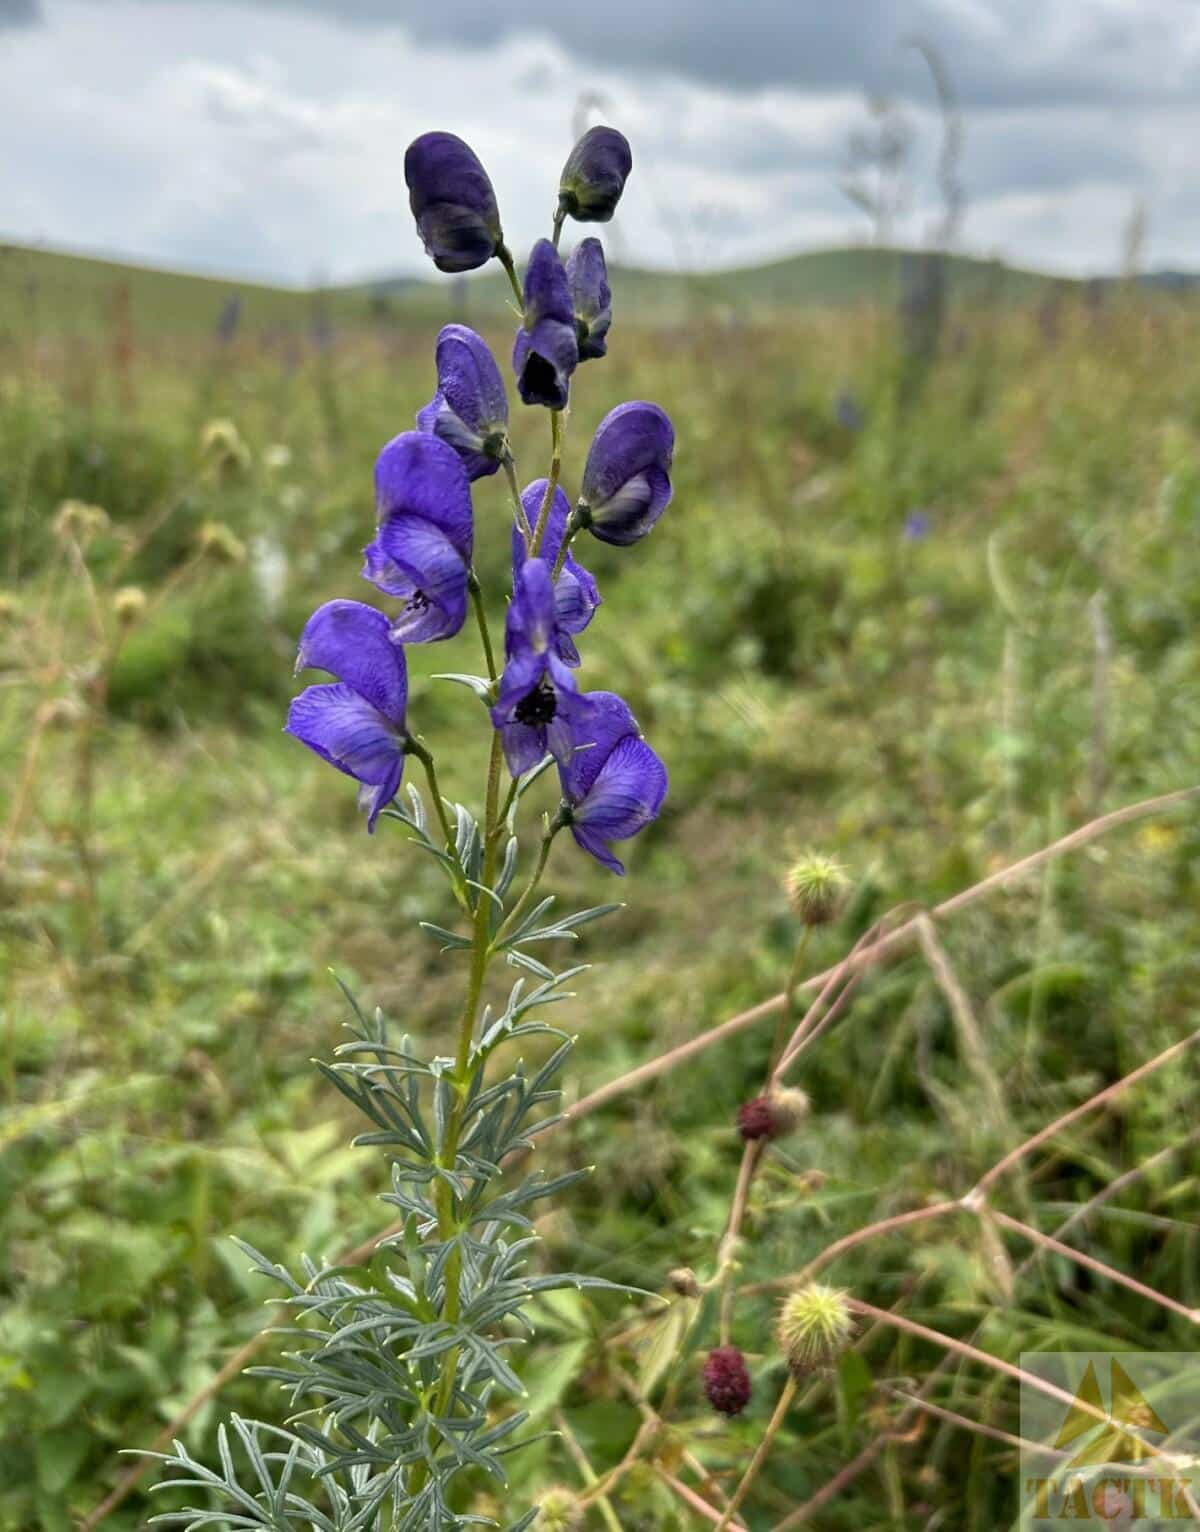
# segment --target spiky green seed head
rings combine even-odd
[[[145,612],[147,605],[147,594],[138,586],[123,586],[115,592],[112,599],[112,609],[118,621],[124,625],[131,625]]]
[[[671,1270],[667,1276],[667,1283],[672,1292],[681,1297],[698,1298],[702,1292],[695,1274],[689,1267],[679,1267]]]
[[[810,1283],[787,1296],[781,1306],[777,1321],[777,1338],[793,1376],[800,1378],[829,1367],[846,1351],[854,1332],[854,1319],[845,1291],[819,1283]]]
[[[806,925],[815,926],[827,923],[835,917],[850,886],[850,881],[842,865],[831,857],[810,851],[798,859],[788,871],[785,881],[786,890],[792,909]]]
[[[555,1486],[544,1491],[538,1503],[539,1514],[535,1524],[539,1532],[576,1532],[583,1524],[583,1510],[576,1495],[565,1487]]]
[[[60,539],[72,538],[81,542],[106,529],[109,523],[107,512],[101,507],[75,499],[68,499],[60,503],[53,521],[53,530]]]

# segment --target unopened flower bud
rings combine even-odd
[[[740,1414],[750,1400],[752,1390],[750,1378],[742,1352],[734,1345],[715,1347],[709,1354],[704,1367],[703,1384],[706,1398],[713,1409],[728,1416]]]
[[[800,1089],[778,1088],[743,1104],[738,1111],[738,1127],[744,1141],[749,1142],[764,1139],[784,1138],[794,1132],[809,1111],[809,1098]]]
[[[850,885],[843,867],[832,858],[818,853],[808,853],[799,859],[788,872],[785,882],[789,901],[794,911],[807,925],[814,926],[827,923],[835,917]]]
[[[630,401],[617,406],[600,422],[587,455],[575,520],[601,540],[621,547],[637,541],[652,529],[672,498],[670,475],[675,435],[670,419],[659,406],[643,401]]]
[[[244,563],[246,556],[245,545],[224,522],[206,522],[200,529],[197,538],[198,544],[201,551],[221,561],[233,564]]]
[[[583,222],[606,222],[612,218],[632,168],[632,155],[628,142],[619,131],[605,126],[597,126],[588,130],[572,149],[560,176],[559,207],[561,212]]]
[[[612,319],[611,296],[603,249],[598,239],[590,238],[582,240],[566,261],[566,272],[574,313],[580,362],[606,355],[606,338]]]
[[[222,475],[229,476],[248,470],[251,464],[251,455],[248,447],[241,437],[236,425],[230,419],[216,418],[207,422],[201,431],[200,446],[202,455],[211,461]]]
[[[144,612],[147,605],[146,593],[138,586],[125,586],[117,590],[112,599],[112,609],[118,621],[124,625],[133,624]]]
[[[483,266],[501,248],[503,236],[495,193],[489,176],[475,153],[462,139],[448,132],[429,132],[415,139],[406,152],[404,170],[411,210],[427,253],[442,272],[461,273]]]
[[[689,1267],[679,1267],[670,1271],[667,1276],[667,1283],[670,1289],[678,1296],[691,1298],[698,1298],[702,1292],[695,1274]]]
[[[818,1283],[810,1283],[787,1296],[781,1306],[776,1327],[778,1343],[794,1377],[800,1378],[833,1365],[848,1348],[854,1332],[853,1314],[844,1291]]]
[[[70,537],[80,541],[105,529],[109,519],[106,512],[100,507],[75,499],[68,499],[60,503],[52,525],[55,535],[61,539]]]
[[[570,1490],[556,1485],[543,1492],[538,1502],[538,1516],[534,1525],[541,1532],[576,1532],[583,1524],[583,1509],[577,1496]]]

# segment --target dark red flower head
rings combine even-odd
[[[751,1382],[743,1354],[736,1346],[719,1346],[710,1352],[705,1364],[703,1378],[705,1396],[714,1410],[728,1416],[735,1416],[745,1408],[751,1397]]]
[[[774,1137],[775,1123],[775,1116],[772,1103],[768,1097],[763,1095],[746,1102],[738,1109],[737,1120],[738,1127],[743,1140],[748,1142]]]

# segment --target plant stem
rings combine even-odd
[[[786,1028],[794,1016],[797,991],[813,929],[811,925],[806,923],[799,941],[796,945],[784,990],[784,1005],[779,1017],[770,1055],[769,1076],[773,1074],[784,1049]]]
[[[515,460],[511,453],[506,453],[502,461],[513,505],[515,520],[522,532],[528,547],[532,537],[532,530],[522,500],[517,477]]]
[[[546,866],[554,838],[562,826],[562,821],[556,817],[548,825],[542,839],[536,864],[529,881],[511,910],[507,915],[492,939],[492,952],[498,950],[499,944],[509,929],[513,927],[532,899],[539,885]]]
[[[555,211],[553,222],[552,242],[556,251],[559,247],[562,229],[566,216],[566,210],[560,206]]]
[[[450,825],[444,802],[438,783],[434,758],[425,746],[414,736],[409,736],[405,745],[406,753],[411,754],[421,761],[425,771],[433,802],[444,836],[447,850],[454,858],[465,885],[465,871],[458,861],[455,836]]]
[[[487,617],[483,602],[481,585],[473,570],[469,576],[468,587],[481,638],[489,680],[495,684],[498,675]]]
[[[508,277],[519,311],[523,314],[524,310],[524,295],[521,284],[516,272],[515,266],[511,252],[505,244],[501,243],[495,253],[497,258],[501,263]]]
[[[539,556],[550,512],[558,485],[561,470],[563,435],[562,411],[550,410],[552,446],[550,469],[545,490],[533,534],[530,551],[532,557]]]
[[[723,1532],[746,1496],[765,1460],[782,1425],[797,1389],[795,1377],[789,1377],[780,1396],[770,1422],[730,1502],[717,1525],[716,1532]]]
[[[556,581],[561,573],[567,559],[571,545],[583,523],[578,518],[578,511],[574,511],[569,516],[562,541],[552,570],[552,579]]]

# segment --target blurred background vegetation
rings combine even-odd
[[[261,1323],[266,1290],[228,1239],[234,1231],[283,1262],[335,1256],[387,1224],[380,1156],[346,1146],[358,1123],[307,1063],[339,1042],[345,1008],[328,971],[436,1046],[462,981],[455,962],[413,935],[413,916],[446,919],[442,887],[389,821],[368,842],[349,785],[281,733],[297,632],[316,602],[369,592],[356,573],[372,524],[372,461],[433,391],[433,326],[465,316],[506,356],[512,331],[497,284],[401,283],[309,295],[175,277],[11,248],[0,253],[0,1288],[0,1528],[70,1529],[121,1475],[117,1449],[147,1443]],[[661,402],[678,428],[676,500],[648,545],[585,550],[607,600],[587,638],[585,684],[625,693],[673,776],[667,814],[630,849],[629,909],[586,935],[571,1093],[579,1095],[781,988],[798,933],[781,888],[789,858],[810,846],[839,857],[855,882],[844,916],[812,944],[812,966],[832,961],[894,903],[932,904],[1107,807],[1200,781],[1200,314],[1188,296],[1038,279],[983,262],[955,262],[932,344],[897,304],[906,262],[898,252],[860,249],[692,281],[617,271],[609,361],[580,372],[566,446],[569,487],[601,414],[627,396]],[[1194,1026],[1200,825],[1187,813],[1125,831],[970,910],[942,938],[979,1021],[1004,1110],[964,1064],[948,1004],[918,953],[877,971],[803,1071],[814,1115],[758,1177],[747,1230],[746,1281],[786,1275],[840,1233],[882,1214],[963,1192],[1007,1146]],[[766,1022],[546,1141],[547,1162],[596,1164],[594,1179],[541,1221],[545,1261],[660,1289],[670,1268],[711,1262],[740,1154],[733,1114],[762,1081],[774,1023]],[[1040,1260],[1013,1286],[973,1222],[926,1223],[831,1270],[860,1296],[965,1336],[1009,1358],[1038,1347],[1190,1349],[1188,1326],[1071,1264]],[[994,1527],[1016,1511],[1012,1449],[928,1420],[821,1514],[821,1527]],[[805,1396],[751,1503],[749,1525],[770,1527],[888,1424],[898,1409],[874,1383],[925,1374],[938,1352],[871,1332],[836,1379]],[[1015,1211],[1044,1227],[1192,1127],[1193,1078],[1186,1059],[1061,1140],[1009,1192]],[[600,1340],[612,1302],[549,1305],[524,1367],[541,1424],[558,1408],[597,1465],[616,1461],[640,1423],[615,1374],[639,1358]],[[1194,1143],[1089,1221],[1089,1248],[1190,1304],[1199,1304]],[[731,1425],[704,1411],[693,1368],[683,1381],[684,1441],[729,1485],[762,1431],[782,1375],[765,1297],[740,1307],[736,1335],[751,1359],[756,1401]],[[469,697],[431,674],[478,667],[468,636],[412,655],[411,719],[437,754],[449,795],[477,792],[482,734]],[[509,524],[500,480],[476,485],[478,566],[498,622]],[[1015,1430],[1014,1390],[970,1368],[949,1372],[943,1403]],[[658,1480],[633,1474],[615,1503],[628,1528],[690,1527]],[[193,1415],[184,1436],[199,1451],[227,1409],[280,1412],[270,1387],[243,1378]],[[547,1440],[514,1462],[513,1503],[577,1472],[562,1446]],[[550,877],[567,901],[614,897],[612,879],[561,844]],[[544,472],[543,413],[518,412],[515,444],[524,479]],[[144,1525],[143,1485],[103,1525]]]

